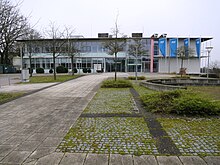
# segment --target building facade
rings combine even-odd
[[[14,59],[14,62],[19,69],[26,68],[32,68],[35,73],[36,68],[44,68],[45,73],[49,73],[49,69],[53,69],[53,53],[55,53],[55,63],[56,67],[62,65],[70,70],[72,69],[71,56],[74,56],[73,61],[73,67],[77,69],[79,73],[82,72],[83,68],[91,69],[92,73],[95,73],[100,70],[104,72],[114,72],[116,67],[118,72],[135,72],[136,66],[137,65],[138,72],[178,73],[181,66],[181,59],[177,53],[179,48],[183,46],[186,50],[192,49],[194,53],[188,54],[184,54],[191,58],[184,58],[184,63],[183,67],[187,69],[187,73],[200,73],[200,62],[204,54],[202,54],[202,49],[207,42],[213,38],[211,37],[168,37],[164,35],[159,36],[155,34],[150,37],[142,37],[142,33],[132,33],[132,37],[117,39],[117,43],[121,45],[122,49],[117,54],[117,61],[115,64],[115,56],[110,54],[109,49],[105,46],[109,42],[115,42],[116,39],[105,33],[105,35],[99,33],[98,38],[82,38],[60,39],[47,39],[25,40],[19,40],[22,59],[18,57]],[[134,51],[131,50],[132,46],[133,44]]]

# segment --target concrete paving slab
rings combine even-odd
[[[0,163],[7,164],[20,164],[32,153],[25,151],[14,151],[12,152],[8,155],[2,160],[1,161]]]
[[[115,154],[111,154],[110,156],[109,165],[133,165],[133,160],[132,155],[125,155]]]
[[[3,157],[10,153],[16,146],[10,145],[0,145],[0,157]]]
[[[80,154],[82,153],[73,153],[69,154],[71,153],[66,153],[60,163],[60,165],[71,165],[69,164],[74,165],[83,165],[86,157],[86,154],[84,153]]]
[[[35,133],[26,140],[31,141],[44,141],[48,135],[49,134],[41,133]]]
[[[191,164],[196,165],[206,165],[205,161],[201,158],[198,156],[179,156],[179,158],[182,162],[184,165],[193,165]]]
[[[140,156],[133,156],[134,164],[135,165],[157,165],[157,162],[155,156],[151,155],[144,155]]]
[[[86,158],[84,165],[108,165],[108,155],[106,154],[91,154],[89,153]]]
[[[159,165],[182,165],[182,164],[178,157],[176,156],[157,156],[157,160]]]
[[[55,137],[56,138],[52,137],[47,137],[43,142],[41,145],[43,147],[57,147],[59,145],[63,138],[59,138]]]
[[[46,156],[39,159],[38,160],[35,164],[36,165],[58,165],[60,162],[64,154],[62,153],[53,153],[51,154],[50,154]]]
[[[204,157],[204,159],[208,165],[220,165],[220,156],[208,156]]]
[[[25,141],[27,138],[26,136],[12,136],[12,137],[3,143],[3,144],[10,145],[18,145]]]
[[[28,151],[32,152],[40,145],[41,141],[26,141],[22,143],[14,150],[23,151]]]
[[[42,148],[38,148],[28,157],[31,159],[38,159],[45,156],[50,154],[54,152],[56,149],[56,147],[40,147]]]
[[[22,164],[27,165],[35,165],[37,161],[38,160],[33,160],[31,161],[25,162]]]

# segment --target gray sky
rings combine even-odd
[[[21,12],[26,16],[31,15],[30,20],[32,25],[38,22],[36,29],[42,31],[49,26],[50,21],[54,22],[61,27],[65,25],[75,28],[75,33],[83,35],[85,37],[97,37],[97,32],[111,32],[111,28],[114,27],[114,21],[115,23],[117,13],[119,13],[118,24],[121,32],[129,36],[130,36],[132,32],[144,32],[144,37],[148,37],[155,33],[161,34],[166,32],[168,36],[213,36],[214,38],[211,43],[214,48],[211,54],[211,61],[217,60],[220,61],[220,47],[218,47],[220,40],[220,23],[219,19],[220,11],[220,0],[23,0],[21,7]],[[18,2],[18,0],[10,0],[14,2]]]

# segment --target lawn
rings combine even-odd
[[[73,75],[75,76],[69,75],[57,75],[56,80],[54,80],[54,77],[50,75],[48,76],[34,76],[30,78],[30,82],[28,83],[47,83],[58,82],[62,82],[73,79],[79,77],[79,75]]]
[[[186,87],[189,89],[195,92],[198,92],[202,94],[208,96],[206,97],[211,97],[216,100],[220,100],[220,86],[202,86],[198,87],[193,86],[189,87]]]
[[[8,101],[9,101],[15,98],[23,95],[23,93],[0,93],[0,104],[5,102]]]

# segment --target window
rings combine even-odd
[[[81,48],[81,52],[91,52],[91,46],[82,46]]]

